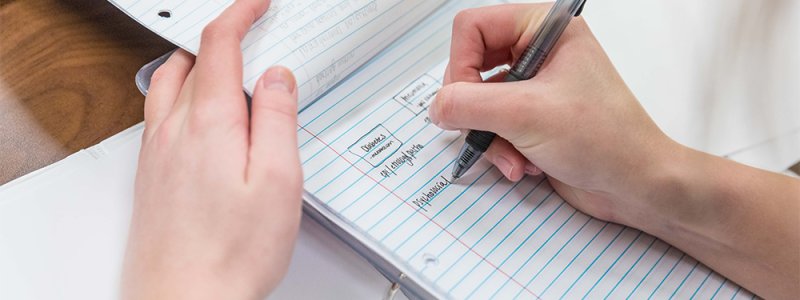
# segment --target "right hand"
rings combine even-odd
[[[669,139],[653,122],[624,83],[582,18],[575,18],[568,27],[536,77],[530,80],[510,83],[481,82],[480,72],[504,64],[511,64],[525,48],[547,12],[549,5],[508,5],[463,11],[455,20],[450,64],[445,75],[445,84],[430,109],[432,122],[446,129],[474,129],[492,131],[499,135],[486,153],[486,158],[492,162],[511,180],[520,180],[524,175],[545,172],[556,191],[574,207],[597,218],[641,229],[680,249],[731,280],[765,298],[794,299],[800,290],[800,200],[800,180],[756,169],[687,148]]]
[[[480,72],[505,64],[512,64],[525,48],[551,5],[532,4],[527,5],[504,5],[463,11],[455,19],[450,63],[445,74],[445,83],[430,110],[430,116],[433,123],[445,129],[475,129],[496,132],[498,136],[485,155],[511,180],[518,181],[526,174],[536,175],[544,171],[559,194],[577,208],[595,217],[632,226],[642,221],[647,192],[636,189],[659,177],[659,170],[667,164],[669,156],[685,149],[671,140],[655,125],[621,78],[582,18],[576,17],[567,28],[536,77],[530,80],[510,83],[481,82]]]

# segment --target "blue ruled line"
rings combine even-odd
[[[726,277],[718,287],[710,299],[713,300],[728,280]]]
[[[627,276],[640,261],[642,259],[655,243],[657,240],[654,236],[651,241],[647,247],[639,256],[623,275],[617,282],[612,289],[608,292],[604,298],[604,299],[608,299],[611,294],[616,290],[619,285]]]
[[[732,300],[735,299],[738,294],[741,290],[741,286],[739,286],[735,291],[733,295],[732,295],[730,299]]]
[[[694,271],[699,264],[699,261],[696,261],[696,262],[689,272],[683,279],[681,282],[675,289],[669,298],[669,299],[673,299],[675,295],[685,283],[686,281]]]
[[[623,226],[621,229],[615,236],[603,249],[581,273],[561,296],[559,299],[563,299],[566,295],[575,285],[597,261],[610,247],[621,235],[627,228]]]
[[[595,234],[589,242],[584,245],[581,249],[559,273],[545,288],[540,294],[542,297],[549,289],[563,274],[588,247],[607,227],[611,223],[605,223],[603,227]],[[620,233],[625,229],[621,228],[617,236],[618,237]]]
[[[656,262],[652,265],[648,271],[637,284],[634,288],[628,295],[625,299],[630,299],[630,298],[634,293],[641,285],[663,258],[666,254],[672,247],[668,246],[661,255]]]
[[[518,224],[502,238],[483,258],[487,258],[495,251],[523,224],[533,214],[535,210],[531,210]],[[470,269],[470,271],[466,272],[464,276],[453,286],[447,291],[449,292],[451,291],[456,287],[462,283],[464,279],[465,279],[480,265],[480,261]],[[551,213],[551,215],[561,207],[565,202],[561,202]],[[545,201],[556,192],[552,191],[545,197]]]
[[[679,259],[675,262],[666,275],[662,278],[660,282],[652,292],[648,298],[648,300],[652,299],[652,298],[658,290],[672,273],[677,266],[679,265],[682,260],[686,255],[684,252]]]
[[[497,265],[497,269],[494,270],[479,283],[469,294],[466,298],[468,299],[472,297],[476,291],[488,281],[497,271],[501,267],[515,254],[519,251],[522,246],[549,220],[566,202],[562,201],[536,228],[521,242],[517,246],[501,263]]]
[[[488,213],[513,190],[513,188],[501,197],[474,222],[457,237],[456,239],[460,239],[482,220]],[[542,178],[535,186],[520,199],[512,209],[507,212],[503,219],[508,215],[531,194],[547,179]],[[432,242],[437,238],[438,238],[442,231],[440,231],[431,239],[410,256],[411,259],[415,257]],[[454,239],[445,249],[440,252],[437,256],[440,255],[450,249],[450,247],[455,243]],[[497,226],[498,222],[494,225]],[[484,237],[487,235],[485,233]]]
[[[696,294],[700,291],[702,287],[713,273],[713,271],[709,270],[708,274],[706,275],[704,279],[696,289],[693,293],[690,298],[690,300],[695,298]]]
[[[640,230],[637,235],[617,257],[613,262],[604,272],[599,279],[597,279],[590,289],[582,296],[582,299],[585,299],[591,292],[604,278],[608,273],[619,261],[637,240],[641,237],[643,233]]]
[[[456,196],[451,199],[448,204],[447,204],[428,220],[423,226],[418,228],[415,232],[408,236],[403,242],[407,241],[418,232],[429,224],[453,203],[463,195],[481,178],[489,172],[493,168],[487,168],[484,172],[473,181],[470,185],[466,187]],[[472,207],[476,203],[484,196],[504,178],[499,176],[485,191],[481,193],[478,197],[465,211]],[[382,238],[379,240],[382,242],[409,220],[415,214],[411,214]],[[433,200],[440,195],[452,185],[449,185],[445,187],[429,200]],[[461,215],[460,215],[453,220],[454,223]],[[443,229],[447,229],[446,225]],[[448,226],[453,223],[451,222]]]
[[[540,252],[558,232],[579,212],[573,208],[573,212],[567,219],[563,221],[561,225],[538,247],[534,253],[529,256],[526,260],[511,276],[513,278],[517,276],[519,272],[523,270],[523,269],[532,259],[534,257]],[[498,292],[500,292],[510,281],[509,277],[489,298],[494,298]]]
[[[474,248],[476,246],[485,238],[508,216],[514,211],[519,204],[523,202],[526,197],[531,194],[529,194],[524,197],[513,207],[498,221],[488,230],[483,234],[479,240],[474,243],[470,248]],[[435,282],[442,278],[441,277],[445,275],[469,253],[469,249],[467,249],[457,260],[444,271],[435,279],[433,281]],[[543,198],[531,211],[529,215],[537,210],[542,204],[546,202],[552,192],[547,197]],[[449,246],[438,255],[439,257],[444,252],[448,250],[455,242],[454,240]]]
[[[550,264],[563,250],[566,246],[570,244],[577,235],[594,219],[588,218],[582,225],[559,249],[546,263],[543,267],[541,267],[537,273],[523,286],[528,287]],[[521,294],[523,290],[522,288],[515,296],[514,299],[518,298]]]

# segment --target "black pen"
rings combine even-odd
[[[532,40],[524,52],[505,77],[504,81],[509,82],[527,80],[533,78],[538,72],[543,63],[572,18],[579,15],[582,11],[585,0],[558,0],[553,5],[545,19],[535,34]],[[465,145],[461,149],[452,173],[453,181],[459,179],[474,165],[483,153],[488,149],[496,134],[491,132],[475,130],[471,130],[467,136]]]

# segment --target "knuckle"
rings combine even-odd
[[[457,103],[455,95],[457,90],[465,83],[460,82],[456,82],[445,87],[441,90],[437,98],[436,102],[440,120],[446,123],[450,122],[456,115],[456,107]]]
[[[579,16],[575,18],[574,19],[574,20],[570,22],[574,22],[576,28],[577,27],[584,28],[588,28],[588,25],[584,17],[583,16]]]
[[[238,135],[241,134],[240,129],[249,127],[249,121],[246,115],[238,115],[232,112],[221,112],[211,108],[201,108],[188,115],[182,129],[183,133],[190,139],[198,139],[215,138],[220,136],[224,136],[231,139],[238,138]]]
[[[218,20],[214,20],[207,25],[203,30],[201,34],[201,43],[206,43],[218,40],[223,39],[231,35],[230,31],[225,24]]]
[[[477,19],[476,16],[476,8],[470,8],[458,12],[454,19],[454,27],[458,28],[466,26],[475,23]]]
[[[243,16],[242,20],[245,22],[245,26],[250,27],[248,26],[253,24],[252,23],[258,19],[262,13],[260,13],[258,7],[256,6],[250,6],[245,8],[243,12]]]
[[[174,139],[176,135],[176,128],[175,123],[173,118],[168,118],[157,128],[148,130],[153,130],[151,140],[147,143],[153,143],[156,148],[162,148],[165,146],[170,144]]]
[[[187,134],[191,136],[196,136],[204,134],[211,128],[214,127],[215,115],[219,113],[213,110],[207,105],[197,105],[192,108],[190,113],[186,119],[185,129]]]
[[[149,126],[145,125],[143,131],[140,142],[143,149],[148,147],[147,146],[149,142],[149,141],[152,137],[153,132],[152,134],[153,129]]]
[[[287,187],[291,187],[293,189],[297,190],[298,193],[300,193],[302,189],[301,189],[303,178],[302,171],[298,168],[290,168],[289,167],[290,171],[286,172],[284,167],[283,171],[284,175],[284,183]],[[299,162],[297,165],[299,166]]]
[[[270,118],[272,118],[279,122],[296,123],[297,115],[297,105],[292,96],[286,95],[279,96],[268,98],[256,98],[252,103],[252,107],[253,111],[259,111],[268,114]]]
[[[168,76],[173,70],[169,64],[165,63],[157,68],[153,73],[151,77],[151,83],[154,84],[159,82],[164,78]]]
[[[552,116],[557,113],[542,108],[550,104],[546,101],[540,100],[541,99],[535,91],[526,90],[528,91],[522,91],[514,97],[517,101],[512,102],[509,106],[515,108],[507,113],[508,118],[500,125],[499,131],[503,132],[509,140],[517,141],[532,131],[537,131],[541,130],[541,123]]]
[[[262,174],[264,178],[269,179],[271,183],[284,188],[287,192],[290,191],[294,194],[300,194],[302,191],[301,187],[302,185],[302,171],[295,167],[289,167],[288,169],[286,164],[276,164],[267,165],[263,170]],[[299,167],[299,162],[297,164]]]
[[[164,81],[175,80],[179,79],[184,73],[188,73],[192,66],[193,62],[193,58],[187,56],[186,52],[179,52],[174,54],[163,64],[156,69],[151,76],[151,84],[157,84]]]
[[[180,69],[179,63],[173,60],[169,60],[157,68],[153,73],[151,77],[151,84],[156,84],[175,76],[179,73]]]
[[[579,36],[581,35],[590,34],[589,26],[585,19],[581,16],[573,18],[573,21],[571,21],[566,30],[567,30],[568,34]]]

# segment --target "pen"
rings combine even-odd
[[[542,24],[538,29],[529,45],[504,78],[505,82],[521,81],[533,78],[537,73],[551,50],[569,23],[573,16],[578,16],[582,11],[586,0],[558,0],[553,5]],[[466,137],[466,142],[461,149],[452,173],[453,181],[459,179],[472,167],[489,147],[496,135],[495,133],[477,130],[471,130]]]

